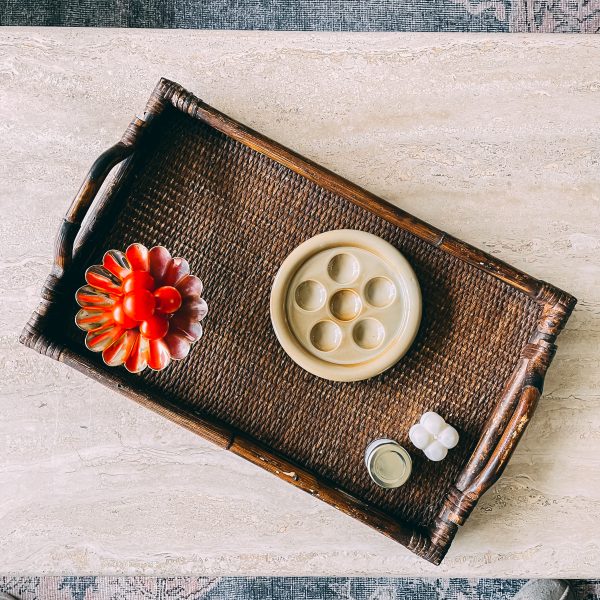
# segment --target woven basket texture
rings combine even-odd
[[[311,182],[287,168],[170,106],[148,130],[134,168],[117,193],[116,204],[122,207],[101,247],[97,248],[91,262],[98,263],[109,248],[125,249],[130,242],[166,246],[172,254],[188,258],[192,271],[203,279],[210,313],[204,322],[205,335],[186,359],[161,372],[146,371],[131,378],[194,414],[219,418],[346,491],[401,520],[419,526],[429,526],[470,455],[541,312],[534,300],[503,282]],[[282,350],[272,330],[269,314],[270,287],[280,264],[296,246],[320,232],[343,228],[359,229],[378,235],[400,249],[415,269],[423,294],[423,321],[415,344],[396,366],[374,379],[352,383],[336,383],[317,378],[298,367]],[[362,458],[368,442],[381,437],[393,438],[410,450],[414,460],[413,475],[401,489],[382,490],[370,480]],[[426,410],[436,411],[459,430],[462,442],[440,463],[429,462],[408,440],[408,430]],[[74,325],[66,330],[67,345],[82,353],[83,337]],[[83,271],[79,268],[72,279],[73,292],[83,281]]]

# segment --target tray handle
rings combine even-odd
[[[537,326],[523,350],[518,364],[505,386],[502,398],[495,411],[490,415],[483,434],[468,464],[450,490],[430,532],[432,544],[431,552],[436,553],[435,560],[441,561],[459,527],[463,524],[481,497],[498,479],[504,470],[532,416],[542,393],[545,375],[556,351],[555,341],[576,304],[575,297],[543,283],[538,301],[542,308]]]
[[[492,417],[484,434],[479,442],[471,460],[455,484],[450,489],[430,532],[433,552],[437,551],[436,562],[441,561],[457,531],[458,527],[463,525],[483,494],[498,480],[509,460],[536,407],[541,394],[541,382],[538,370],[540,366],[545,370],[554,352],[552,345],[544,342],[541,348],[528,344],[523,353],[520,363],[508,384],[505,399],[507,403],[516,403],[512,410],[507,410],[502,416]]]
[[[147,110],[142,117],[136,116],[130,123],[122,136],[120,141],[103,152],[92,165],[72,202],[63,220],[55,242],[53,266],[51,274],[57,280],[61,278],[72,261],[75,240],[85,217],[106,178],[114,167],[133,154],[139,144],[142,132],[155,116],[154,112]]]
[[[52,268],[42,287],[40,303],[25,326],[20,338],[21,342],[59,360],[62,351],[60,345],[51,342],[42,335],[44,324],[51,312],[51,308],[61,296],[66,293],[68,287],[64,283],[66,271],[74,260],[74,245],[83,221],[107,176],[114,167],[132,155],[138,147],[141,133],[153,117],[153,113],[144,113],[143,118],[135,117],[127,128],[120,141],[102,153],[94,162],[64,217],[55,241],[53,263]]]
[[[101,154],[93,164],[71,204],[62,222],[55,242],[52,274],[56,279],[61,278],[72,261],[74,243],[84,218],[106,178],[115,166],[131,155],[135,146],[126,144],[120,141]]]

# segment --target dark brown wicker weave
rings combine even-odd
[[[67,214],[57,240],[54,268],[44,287],[41,304],[22,333],[22,343],[74,367],[388,535],[437,565],[479,498],[500,475],[536,407],[545,374],[555,350],[554,342],[577,301],[571,296],[449,236],[225,116],[174,83],[162,79],[153,92],[143,117],[134,119],[121,141],[98,158]],[[374,379],[353,383],[328,382],[310,375],[292,362],[280,347],[269,323],[269,294],[274,275],[285,257],[300,243],[322,231],[349,227],[372,232],[395,245],[412,263],[422,287],[424,306],[423,323],[413,348],[394,368]],[[99,262],[107,248],[124,248],[136,240],[149,247],[159,243],[186,258],[205,283],[205,295],[211,311],[205,323],[205,336],[186,359],[159,373],[146,371],[137,376],[104,365],[98,356],[84,349],[82,333],[73,325],[74,292],[82,283],[85,266]],[[363,463],[363,450],[372,439],[389,436],[409,448],[408,430],[426,410],[436,410],[460,431],[461,442],[442,463],[432,463],[413,451],[414,471],[407,484],[395,490],[382,490],[371,481]],[[121,163],[110,184],[90,206],[106,176],[116,164]]]

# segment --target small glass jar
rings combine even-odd
[[[383,488],[390,489],[399,487],[407,481],[411,473],[412,467],[412,461],[408,452],[394,440],[388,439],[378,439],[370,443],[365,451],[365,463],[371,479],[378,485]]]

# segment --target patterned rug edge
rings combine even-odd
[[[328,2],[315,2],[311,0],[241,0],[226,3],[222,0],[146,0],[142,2],[127,0],[66,0],[59,2],[52,0],[6,0],[0,4],[0,25],[21,26],[41,26],[167,28],[250,30],[323,31],[372,31],[563,33],[600,33],[600,0],[587,0],[580,2],[565,0],[425,0],[370,0],[366,2],[353,2],[349,0],[332,0]]]
[[[411,578],[308,577],[157,577],[137,576],[115,577],[83,576],[0,576],[0,590],[13,595],[22,600],[244,600],[293,600],[297,598],[305,600],[438,600],[510,600],[527,580],[519,579],[465,579],[461,578],[439,579]],[[572,580],[571,584],[577,600],[600,600],[600,580]]]

